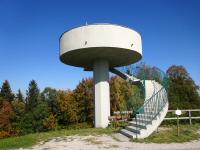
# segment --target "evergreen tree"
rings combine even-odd
[[[22,134],[24,129],[23,128],[25,113],[25,105],[24,101],[22,101],[16,100],[11,102],[13,111],[11,117],[10,116],[12,128],[13,130],[13,134],[18,135]]]
[[[20,119],[19,123],[21,130],[22,128],[21,133],[24,134],[37,132],[46,131],[49,130],[46,127],[48,122],[47,121],[47,120],[51,114],[50,109],[48,106],[47,102],[41,101],[39,101],[36,106],[28,110],[28,112],[26,109],[26,112],[22,118],[22,120]],[[16,125],[15,127],[17,127]]]
[[[31,121],[33,129],[34,129],[34,133],[35,132],[47,131],[47,130],[44,125],[45,120],[50,116],[50,108],[48,106],[47,102],[40,101],[37,105],[37,106],[33,108],[33,120]]]
[[[34,109],[32,108],[35,108],[39,102],[39,94],[40,94],[37,84],[35,80],[31,80],[29,84],[28,91],[27,89],[26,95],[27,93],[26,102],[26,106],[27,110],[31,110],[30,111]]]
[[[46,127],[48,122],[47,121],[49,117],[51,114],[50,108],[48,105],[47,101],[41,100],[41,97],[39,89],[35,80],[31,80],[29,84],[28,91],[27,89],[26,95],[26,114],[24,115],[22,127],[23,127],[23,133],[30,133],[35,132],[46,131],[47,129]]]
[[[19,89],[17,94],[16,95],[17,100],[21,102],[25,101],[24,100],[23,94],[22,93],[20,89]]]
[[[48,87],[47,87],[42,91],[41,96],[41,100],[47,102],[49,107],[51,108],[51,113],[52,111],[53,115],[56,115],[58,112],[58,106],[57,102],[58,96],[58,91],[55,89]]]
[[[9,83],[8,80],[5,80],[3,83],[0,93],[0,96],[4,98],[4,99],[9,101],[10,102],[14,100],[14,94],[13,94]]]

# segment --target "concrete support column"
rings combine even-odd
[[[93,67],[94,80],[95,88],[95,127],[98,128],[103,128],[107,127],[109,122],[108,118],[110,115],[110,96],[109,79],[109,65],[107,61],[103,60],[97,60],[99,61],[95,61]]]

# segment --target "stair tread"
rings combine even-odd
[[[137,116],[137,120],[140,120],[138,119],[143,120],[148,120],[154,117],[150,116],[152,117],[148,116],[144,115],[146,116]],[[135,118],[131,118],[134,119],[135,121]]]
[[[125,129],[123,129],[122,128],[121,133],[131,138],[135,138],[136,137],[136,133],[130,131]]]
[[[149,118],[137,118],[137,122],[142,121],[149,121],[147,122],[153,121]],[[133,120],[135,121],[135,117]]]
[[[146,126],[146,124],[141,122],[139,123],[137,122],[136,124],[136,121],[131,121],[128,123],[133,124],[137,125],[135,124],[139,125]]]
[[[138,125],[145,126],[150,123],[151,125],[152,121],[143,121],[139,120],[139,122],[137,119],[137,124],[135,120],[131,121],[129,123],[137,125],[136,124]]]
[[[153,114],[148,114],[140,113],[142,114],[137,114],[137,116],[145,116],[143,115],[148,116],[153,116]]]
[[[126,129],[132,132],[136,133],[140,133],[140,131],[142,128],[141,129],[138,125],[138,127],[134,126],[126,126]]]
[[[130,126],[126,126],[128,127],[136,130],[141,129],[141,128],[129,125]]]
[[[137,127],[138,128],[143,129],[147,129],[146,125],[144,124],[137,124],[134,122],[130,123],[132,122],[129,122],[129,126]]]
[[[137,124],[135,123],[139,124],[143,124],[146,125],[142,122],[138,122],[137,120],[137,123],[135,119],[131,121],[130,122],[130,123],[134,123]]]

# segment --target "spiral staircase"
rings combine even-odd
[[[109,70],[115,74],[116,74],[121,77],[127,81],[132,83],[133,84],[142,84],[145,89],[145,98],[143,106],[140,107],[136,112],[134,116],[136,116],[128,123],[130,124],[124,128],[126,129],[122,129],[121,132],[124,135],[130,138],[145,138],[152,134],[158,127],[161,124],[165,117],[167,113],[168,109],[168,102],[167,93],[165,87],[159,83],[154,80],[141,80],[122,72],[113,68]]]

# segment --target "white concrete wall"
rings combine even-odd
[[[137,51],[138,53],[142,54],[142,52],[141,37],[139,33],[129,28],[117,25],[109,24],[96,24],[92,25],[87,25],[72,29],[66,32],[61,36],[60,43],[60,52],[61,56],[65,52],[77,49],[87,48],[92,47],[115,47],[128,49]],[[87,43],[84,42],[88,41],[87,42]]]
[[[164,119],[168,111],[168,101],[163,108],[163,109],[159,114],[152,122],[153,123],[148,125],[147,124],[146,129],[144,129],[140,130],[140,134],[138,134],[138,138],[145,138],[152,134],[160,125]]]
[[[128,65],[134,63],[138,61],[142,58],[142,49],[141,38],[140,34],[133,30],[129,28],[111,24],[91,24],[93,25],[88,25],[75,28],[68,31],[63,34],[60,39],[60,59],[63,63],[71,65],[78,67],[83,67],[89,70],[92,70],[92,65],[94,61],[101,58],[109,62],[110,67],[118,67]]]
[[[152,97],[152,95],[158,92],[162,87],[162,85],[161,85],[157,82],[153,80],[145,80],[145,91],[146,89],[145,94],[145,101]]]
[[[145,138],[152,134],[158,127],[161,124],[165,117],[167,113],[168,109],[168,102],[167,102],[160,113],[159,114],[152,122],[153,123],[146,126],[147,129],[142,129],[140,133],[139,135],[138,133],[138,138]],[[151,96],[152,98],[152,95],[158,92],[162,87],[163,86],[154,80],[145,80],[146,82],[145,81],[146,93],[146,99],[144,100],[148,100]],[[147,110],[149,111],[148,107]],[[162,93],[164,94],[164,92]],[[162,96],[164,97],[164,95]],[[152,111],[154,111],[153,109]]]

